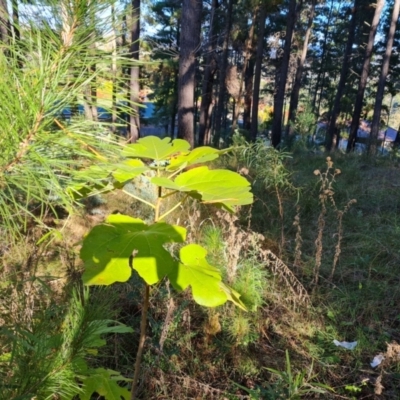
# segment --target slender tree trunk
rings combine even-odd
[[[7,45],[9,41],[10,27],[10,17],[8,9],[7,0],[0,0],[0,42]]]
[[[358,10],[361,2],[361,0],[355,0],[351,19],[349,25],[348,39],[343,60],[341,72],[337,90],[333,106],[331,113],[330,120],[327,132],[327,136],[326,147],[327,151],[331,151],[336,130],[336,121],[338,116],[340,112],[340,103],[343,93],[349,69],[350,62],[352,51],[352,47],[354,42],[357,17]]]
[[[200,42],[200,36],[202,0],[183,0],[182,8],[181,29],[181,40],[179,66],[178,103],[178,137],[186,140],[190,143],[192,148],[194,145],[194,101],[195,79],[196,57]]]
[[[325,27],[323,35],[324,39],[322,47],[321,62],[320,68],[318,70],[314,94],[313,103],[313,111],[316,112],[317,95],[321,80],[321,74],[322,76],[322,88],[323,86],[325,73],[324,72],[325,54],[326,56],[328,40],[329,29],[332,24],[331,20],[332,20],[333,11],[334,7],[334,0],[332,0],[328,18]],[[317,115],[319,115],[319,111],[320,107],[321,99],[322,96],[320,94]]]
[[[12,0],[12,8],[13,32],[14,40],[18,43],[20,40],[20,31],[19,12],[19,5],[18,0]]]
[[[302,51],[298,61],[295,78],[291,95],[290,100],[288,122],[287,129],[287,133],[289,137],[293,137],[295,132],[294,125],[296,118],[300,90],[304,67],[308,49],[308,45],[312,29],[312,27],[315,11],[315,6],[316,0],[313,0],[311,5],[306,33],[305,33]]]
[[[206,145],[206,130],[209,125],[210,113],[210,106],[212,102],[213,93],[214,75],[216,71],[215,52],[215,48],[217,43],[216,39],[217,37],[214,33],[214,28],[216,21],[215,15],[217,4],[217,0],[212,0],[210,16],[210,25],[207,52],[206,62],[203,81],[199,123],[199,145]]]
[[[287,23],[284,48],[280,72],[278,87],[274,104],[274,110],[272,130],[272,144],[275,148],[280,145],[282,133],[282,124],[283,108],[285,96],[285,91],[287,79],[290,57],[291,48],[293,33],[296,21],[296,10],[297,0],[290,0],[287,18]]]
[[[228,53],[232,23],[233,0],[228,0],[227,14],[226,17],[225,34],[222,48],[222,52],[220,61],[219,66],[219,88],[218,101],[217,108],[215,116],[215,132],[217,144],[218,146],[219,138],[221,131],[225,107],[226,88],[226,79],[228,63]]]
[[[251,128],[251,113],[253,94],[253,86],[254,74],[255,62],[254,58],[250,58],[246,72],[245,83],[244,107],[243,115],[243,119],[244,129],[250,132]]]
[[[174,99],[171,111],[171,134],[170,132],[171,139],[175,139],[176,129],[176,122],[178,110],[178,96],[179,74],[179,64],[174,70]],[[181,38],[180,29],[180,19],[178,22],[177,30],[176,41],[178,48],[180,47],[180,36]]]
[[[132,0],[132,20],[131,37],[130,56],[131,60],[129,90],[129,107],[130,109],[128,139],[130,143],[136,142],[140,136],[140,118],[138,105],[140,101],[139,96],[140,87],[139,82],[139,67],[138,63],[139,59],[139,49],[140,45],[139,41],[140,37],[140,14],[141,0]]]
[[[395,0],[394,2],[391,21],[386,43],[386,50],[383,59],[381,72],[378,84],[378,88],[375,102],[373,118],[371,127],[370,140],[368,145],[369,155],[375,155],[376,153],[381,113],[383,99],[387,76],[389,71],[389,65],[396,29],[396,27],[399,15],[400,4],[400,0]]]
[[[379,25],[380,17],[386,0],[377,0],[377,2],[371,26],[367,45],[361,74],[354,108],[347,148],[347,153],[354,149],[362,108],[366,86],[369,74],[370,64],[372,56],[374,42],[378,25]]]
[[[265,4],[261,6],[259,18],[258,38],[256,59],[255,66],[254,81],[253,96],[252,107],[251,130],[251,137],[252,141],[256,141],[258,130],[258,112],[260,92],[261,74],[263,56],[264,48],[264,42],[265,26],[267,10],[267,5]]]
[[[113,133],[117,133],[117,88],[117,37],[115,11],[115,7],[114,3],[111,3],[111,8],[112,34],[112,47],[113,45],[112,54],[112,112],[112,122],[111,129]]]
[[[90,91],[91,109],[93,121],[98,121],[97,95],[97,82],[96,71],[97,67],[95,62],[90,65],[90,75],[94,77],[91,82],[90,87]],[[94,27],[96,23],[96,17],[94,12],[90,8],[94,6],[91,0],[88,4],[91,21],[92,26]],[[93,57],[96,53],[96,47],[94,41],[91,45],[91,51]],[[93,34],[94,36],[94,31]]]
[[[205,145],[209,145],[211,142],[211,137],[212,119],[212,115],[214,107],[214,103],[212,101],[209,106],[208,114],[209,116],[207,123],[205,135],[204,142]]]
[[[237,127],[237,123],[241,108],[242,103],[243,83],[244,83],[249,65],[250,58],[253,52],[253,45],[255,29],[256,21],[259,5],[254,8],[252,20],[247,40],[245,46],[243,66],[241,73],[241,76],[239,86],[239,91],[238,96],[235,103],[236,103],[235,111],[233,114],[231,133],[233,134]]]

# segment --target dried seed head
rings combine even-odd
[[[335,169],[335,174],[337,175],[341,174],[341,170],[339,169]]]
[[[314,170],[313,174],[314,172],[314,176],[315,174],[316,176],[320,175],[320,170],[316,169],[318,170]]]

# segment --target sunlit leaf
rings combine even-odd
[[[98,368],[94,370],[90,370],[91,374],[88,377],[83,379],[82,393],[79,394],[80,400],[90,400],[95,392],[100,396],[104,396],[105,400],[129,400],[131,396],[130,392],[127,388],[121,387],[118,383],[118,381],[129,381],[131,380],[121,376],[119,372],[111,370],[107,370],[102,368]]]
[[[170,138],[161,139],[154,136],[150,136],[139,139],[136,143],[127,145],[121,154],[126,157],[150,159],[156,161],[160,161],[165,160],[174,155],[178,155],[181,153],[186,153],[190,151],[190,145],[187,141],[180,139],[176,139],[171,142]]]
[[[142,220],[123,215],[112,215],[107,218],[106,223],[93,228],[84,240],[80,255],[85,264],[85,271],[83,275],[85,285],[109,285],[115,282],[125,282],[130,278],[132,270],[130,266],[130,257],[135,253],[132,263],[133,267],[146,282],[151,285],[157,282],[170,272],[178,263],[162,245],[171,242],[184,242],[187,231],[182,227],[162,223],[158,223],[148,226]]]
[[[116,165],[114,171],[113,169],[112,176],[119,182],[125,182],[131,180],[149,169],[141,160],[135,159],[130,159]]]
[[[195,197],[201,196],[201,202],[208,203],[220,204],[225,208],[232,212],[232,206],[245,205],[253,203],[253,196],[250,190],[250,183],[242,176],[232,171],[219,169],[211,170],[205,166],[192,169],[181,174],[173,181],[166,178],[152,178],[151,182],[159,186],[174,190],[178,190],[183,192],[187,192]]]
[[[205,146],[195,148],[195,149],[186,154],[178,154],[170,158],[170,163],[166,169],[169,171],[174,171],[180,168],[184,168],[191,165],[203,163],[214,160],[220,156],[220,150]]]
[[[172,284],[176,290],[181,291],[187,289],[190,285],[193,297],[198,304],[209,307],[215,307],[223,304],[228,300],[232,300],[232,296],[227,294],[229,288],[221,286],[221,274],[219,270],[209,264],[206,259],[207,251],[202,247],[196,244],[189,244],[180,250],[180,262],[178,268],[173,270],[168,276]],[[237,296],[237,302],[240,303],[240,301]]]

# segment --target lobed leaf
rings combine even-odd
[[[215,170],[211,170],[205,166],[201,166],[182,173],[173,180],[166,178],[152,178],[151,182],[159,186],[178,191],[187,192],[191,195],[196,198],[200,196],[202,203],[210,203],[219,204],[229,211],[232,211],[233,206],[252,204],[253,200],[253,196],[250,190],[250,183],[242,176],[232,171],[219,169]]]
[[[107,218],[106,223],[93,228],[84,240],[80,255],[85,264],[85,271],[82,278],[86,285],[109,285],[115,282],[125,282],[130,278],[132,270],[130,261],[134,251],[136,252],[131,265],[149,285],[156,283],[176,267],[177,261],[164,249],[163,244],[170,242],[184,242],[186,235],[186,231],[183,227],[166,224],[161,222],[148,226],[142,220],[123,215],[112,215]]]
[[[194,299],[198,304],[209,307],[215,307],[223,304],[228,300],[232,301],[241,308],[245,310],[243,303],[239,299],[239,295],[227,286],[222,283],[221,279],[221,274],[219,270],[209,264],[206,259],[207,252],[202,246],[195,244],[189,244],[180,250],[180,262],[178,268],[172,271],[168,276],[172,284],[176,290],[181,291],[186,289],[190,286],[192,290],[192,294]]]
[[[171,142],[170,138],[161,139],[154,136],[150,136],[139,139],[136,143],[127,145],[122,152],[122,156],[133,158],[143,158],[158,161],[166,160],[174,155],[177,155],[181,153],[188,153],[190,150],[190,145],[187,141],[180,139],[176,139]]]
[[[104,396],[105,400],[129,400],[131,396],[129,390],[120,386],[117,381],[129,381],[131,380],[121,376],[119,372],[102,368],[98,368],[90,371],[92,373],[87,377],[83,379],[82,393],[79,394],[80,400],[90,400],[95,392],[100,396]]]
[[[165,169],[168,171],[175,171],[182,168],[182,169],[192,165],[203,163],[214,160],[219,157],[221,151],[207,146],[202,146],[195,149],[186,154],[184,153],[171,156],[169,166]]]

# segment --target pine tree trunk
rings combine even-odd
[[[258,130],[258,112],[260,92],[261,74],[264,46],[265,22],[266,22],[267,6],[265,3],[261,8],[259,18],[258,38],[256,60],[255,64],[254,83],[253,94],[252,107],[251,130],[251,137],[252,141],[256,141]]]
[[[362,69],[355,103],[347,147],[347,153],[354,149],[363,104],[364,95],[368,78],[374,42],[382,11],[386,0],[377,0],[377,2],[371,26]]]
[[[211,117],[210,113],[213,94],[214,75],[216,71],[215,52],[217,41],[216,42],[217,37],[214,33],[214,27],[216,23],[216,18],[215,16],[217,4],[217,0],[212,0],[210,15],[210,27],[209,31],[206,62],[203,81],[199,123],[199,145],[203,145],[208,144],[206,139],[209,135],[205,134],[209,125],[209,120]]]
[[[226,80],[228,64],[228,54],[230,38],[232,24],[233,0],[228,0],[227,14],[226,16],[225,33],[222,50],[221,58],[219,64],[219,87],[218,102],[216,111],[215,116],[215,131],[217,146],[219,143],[219,139],[221,132],[225,107],[225,99],[227,90],[226,87]]]
[[[318,91],[321,81],[322,81],[321,87],[323,87],[324,80],[325,76],[324,67],[325,62],[325,58],[327,51],[328,38],[329,30],[332,24],[331,20],[332,20],[333,11],[334,7],[334,0],[332,0],[328,18],[327,19],[323,35],[324,40],[322,46],[321,63],[320,67],[318,71],[315,87],[313,99],[313,111],[319,115],[319,112],[321,100],[321,93],[319,97],[318,107],[316,106],[317,100]],[[322,75],[322,80],[321,78]]]
[[[391,21],[389,30],[386,40],[386,50],[383,59],[381,72],[378,84],[378,88],[375,102],[373,118],[371,127],[370,140],[368,146],[369,147],[368,151],[370,155],[376,155],[378,137],[383,98],[386,81],[389,69],[389,64],[392,51],[397,22],[399,16],[400,0],[395,0],[394,2]]]
[[[7,0],[0,0],[0,42],[4,44],[8,44],[9,40],[10,26],[10,22],[9,17],[10,17],[8,9]]]
[[[241,109],[242,102],[243,84],[245,81],[250,59],[253,52],[253,45],[255,29],[257,15],[259,6],[258,5],[254,8],[253,15],[251,25],[249,31],[248,37],[245,45],[244,54],[243,66],[240,79],[239,86],[239,92],[235,103],[236,103],[235,111],[233,112],[233,116],[231,132],[233,134],[237,127],[237,123],[238,119]]]
[[[194,102],[195,80],[196,54],[199,48],[202,4],[202,0],[183,0],[182,8],[181,29],[181,40],[179,64],[178,102],[178,137],[187,140],[193,148],[194,145]]]
[[[290,0],[288,13],[287,16],[287,23],[283,55],[280,70],[279,81],[276,95],[274,103],[274,110],[272,130],[272,144],[275,148],[280,145],[282,133],[282,119],[286,85],[289,65],[291,48],[293,34],[296,21],[296,10],[297,0]]]
[[[298,63],[296,71],[295,79],[290,99],[288,123],[287,128],[287,133],[289,137],[293,137],[295,132],[294,125],[296,118],[300,90],[304,67],[308,49],[308,45],[312,29],[312,27],[315,11],[315,4],[316,0],[312,0],[306,33],[304,37],[302,52],[298,59]]]
[[[136,142],[140,136],[140,118],[138,105],[140,101],[139,96],[140,87],[139,82],[139,67],[138,63],[139,59],[139,49],[140,45],[139,41],[140,37],[140,14],[141,0],[132,0],[132,20],[131,37],[130,56],[132,65],[130,66],[129,97],[129,103],[130,113],[128,127],[128,141],[131,143]]]
[[[351,55],[352,53],[352,47],[354,42],[358,10],[361,2],[361,0],[355,0],[351,19],[349,25],[348,39],[347,42],[340,76],[337,90],[333,106],[331,113],[330,120],[328,128],[327,135],[326,147],[327,151],[331,151],[336,130],[336,121],[338,116],[340,112],[340,103],[343,93],[349,69]]]
[[[243,117],[243,125],[244,129],[250,132],[251,128],[251,113],[253,94],[253,87],[254,75],[255,61],[253,57],[249,61],[247,71],[246,69],[245,86],[244,104]]]
[[[112,121],[111,129],[113,133],[117,133],[117,125],[116,127],[117,121],[117,87],[118,83],[117,82],[117,32],[115,12],[115,7],[114,3],[111,3],[111,8],[112,34],[112,64],[111,68],[112,72]]]

